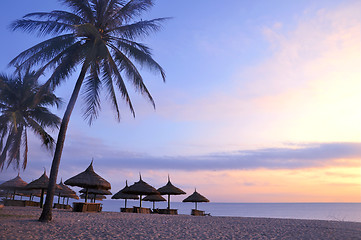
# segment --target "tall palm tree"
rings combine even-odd
[[[2,171],[6,164],[8,168],[12,163],[15,169],[20,169],[20,164],[22,161],[22,168],[25,169],[27,165],[28,143],[28,130],[32,130],[41,139],[44,146],[51,149],[54,144],[54,139],[47,133],[46,128],[57,128],[60,124],[60,118],[49,111],[48,106],[58,106],[62,101],[50,92],[40,92],[37,75],[34,71],[26,70],[23,74],[19,71],[17,75],[10,77],[3,74],[0,75],[0,167]]]
[[[126,102],[135,117],[135,114],[124,79],[128,80],[139,92],[147,97],[154,106],[154,101],[148,90],[138,69],[139,66],[144,66],[159,73],[165,82],[165,74],[162,68],[152,57],[150,48],[135,40],[160,29],[162,23],[166,18],[147,20],[134,21],[135,18],[139,18],[141,13],[153,6],[153,0],[59,0],[71,10],[69,11],[59,11],[30,13],[12,24],[12,30],[20,29],[31,33],[35,32],[41,35],[56,35],[19,54],[11,63],[26,67],[32,65],[40,65],[42,70],[53,69],[52,75],[44,86],[53,89],[80,67],[80,72],[61,124],[50,174],[50,182],[47,196],[40,221],[50,221],[52,217],[51,207],[54,195],[54,190],[68,123],[82,85],[84,85],[85,102],[84,115],[90,125],[98,115],[100,107],[100,88],[104,87],[118,118],[120,117],[116,92],[119,91],[121,98]]]

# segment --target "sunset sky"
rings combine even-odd
[[[86,169],[94,157],[94,170],[111,183],[113,194],[124,187],[125,180],[131,183],[139,180],[139,171],[144,180],[157,188],[165,185],[169,174],[174,185],[180,187],[190,195],[195,189],[213,202],[361,202],[361,2],[357,0],[309,0],[297,1],[275,0],[244,1],[232,0],[218,1],[212,0],[158,0],[150,12],[144,15],[142,19],[172,17],[159,32],[141,40],[152,48],[154,57],[166,71],[167,77],[165,84],[158,75],[142,69],[146,83],[156,103],[156,111],[146,99],[135,92],[131,93],[136,113],[135,119],[123,104],[121,121],[117,122],[114,113],[103,95],[102,112],[96,122],[90,127],[82,116],[82,99],[78,101],[70,121],[58,178],[65,180]],[[13,69],[7,66],[11,59],[24,50],[39,42],[41,38],[21,32],[11,32],[7,27],[12,21],[32,12],[65,9],[55,0],[0,1],[0,68],[2,72],[11,74]],[[28,182],[41,176],[44,166],[49,176],[52,154],[41,148],[39,140],[31,136],[28,168],[19,175]],[[67,103],[77,76],[75,74],[55,92]],[[10,167],[0,173],[0,182],[16,177],[17,172]],[[62,117],[66,104],[57,113]],[[185,196],[171,198],[180,202]]]

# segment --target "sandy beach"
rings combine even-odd
[[[0,212],[0,239],[361,239],[361,223],[352,222],[282,219],[256,218],[226,217],[215,217],[211,216],[199,217],[183,215],[174,216],[126,213],[105,212],[97,213],[82,213],[53,209],[53,221],[49,223],[42,223],[37,220],[41,213],[40,209],[32,207],[4,207]]]

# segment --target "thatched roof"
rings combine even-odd
[[[100,195],[88,194],[88,199],[94,199],[95,196],[97,198],[94,200],[102,200],[106,198],[104,195]],[[81,199],[85,199],[85,194],[81,194],[80,197]]]
[[[66,185],[75,186],[86,188],[103,189],[107,190],[111,188],[111,187],[110,183],[94,172],[92,164],[94,162],[92,161],[88,168],[83,172],[69,179],[64,182]]]
[[[153,195],[149,195],[143,198],[142,200],[147,201],[155,202],[162,201],[166,201],[166,199],[164,199],[161,195],[157,194]]]
[[[126,186],[118,192],[111,197],[113,199],[139,199],[138,195],[132,194],[128,194],[123,192],[125,191],[129,188],[126,180]]]
[[[147,183],[142,180],[142,179],[140,175],[140,180],[137,182],[136,182],[127,189],[128,190],[123,191],[124,193],[142,195],[148,195],[159,194],[159,192],[153,187]]]
[[[200,194],[195,190],[195,192],[191,195],[182,201],[185,202],[209,202],[209,200],[205,197]]]
[[[46,172],[45,169],[43,175],[39,178],[33,181],[28,184],[27,183],[26,189],[44,189],[48,188],[49,180],[48,175],[47,177]]]
[[[37,189],[31,189],[29,190],[18,190],[16,193],[16,194],[21,196],[25,196],[29,197],[30,195],[38,197],[42,196],[41,195],[41,190]]]
[[[60,188],[55,190],[55,194],[58,195],[60,194],[60,197],[68,197],[78,199],[80,198],[76,195],[76,192],[71,189],[62,182],[62,179],[61,181],[58,185],[59,187]]]
[[[18,176],[13,179],[12,179],[1,184],[0,185],[0,189],[9,190],[17,190],[22,189],[28,184],[24,181],[23,181],[19,175],[18,173]]]
[[[184,191],[174,186],[170,181],[169,175],[168,177],[168,183],[164,186],[158,189],[157,191],[162,195],[176,195],[187,194]]]
[[[75,194],[63,194],[65,195],[61,195],[61,197],[68,198],[77,199],[78,201],[79,198],[80,197]]]
[[[90,189],[92,188],[88,189],[88,194],[105,195],[112,195],[112,193],[110,191],[102,189]],[[86,189],[82,189],[78,192],[82,193],[86,193]]]

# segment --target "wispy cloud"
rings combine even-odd
[[[296,148],[270,148],[254,150],[244,150],[235,152],[223,153],[218,153],[200,156],[186,157],[159,157],[145,156],[131,157],[118,155],[119,159],[110,158],[105,161],[111,166],[117,164],[123,168],[142,169],[152,169],[156,170],[163,169],[169,169],[193,171],[204,170],[221,170],[244,169],[255,169],[259,168],[274,169],[287,169],[306,168],[345,165],[353,165],[359,163],[361,156],[361,143],[324,143],[318,144],[301,145]]]

